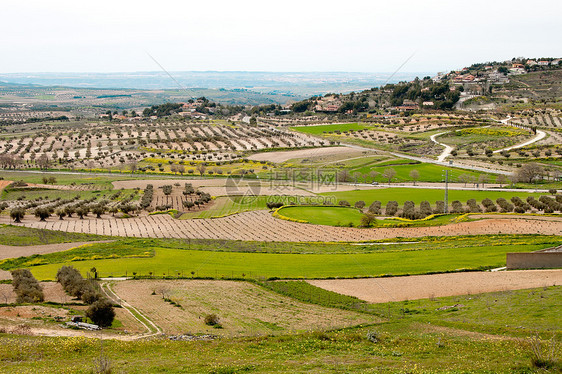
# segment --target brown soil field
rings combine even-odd
[[[557,285],[562,285],[562,270],[526,270],[522,271],[482,272],[468,272],[384,278],[354,279],[326,280],[313,280],[307,281],[312,285],[331,291],[355,297],[373,303],[410,300],[491,292],[523,289]]]
[[[354,155],[354,150],[348,147],[327,147],[325,148],[313,148],[298,150],[269,152],[259,153],[249,156],[248,159],[256,161],[268,161],[276,163],[281,163],[292,159],[334,155],[349,154]],[[362,152],[355,152],[360,154]]]
[[[0,192],[7,186],[11,183],[12,183],[12,181],[4,180],[0,180]]]
[[[66,294],[59,283],[53,282],[41,282],[45,298],[45,301],[49,301],[59,303],[66,303],[72,301],[72,298]],[[0,303],[14,303],[16,299],[16,295],[13,291],[13,286],[10,284],[0,284]]]
[[[504,216],[477,221],[465,222],[443,226],[400,228],[375,228],[369,229],[325,226],[292,222],[275,218],[267,211],[251,211],[220,218],[208,219],[175,220],[167,214],[153,215],[146,215],[125,219],[120,219],[105,215],[100,220],[92,217],[84,219],[74,218],[62,220],[50,218],[43,223],[27,215],[20,225],[36,228],[104,235],[135,237],[216,239],[256,241],[348,241],[352,242],[378,240],[400,237],[447,236],[468,235],[521,234],[562,235],[562,218],[545,220]],[[8,223],[8,217],[0,217],[0,223]]]
[[[0,245],[0,260],[4,259],[21,257],[34,255],[35,254],[44,254],[58,252],[68,250],[83,245],[98,242],[76,242],[72,243],[60,243],[43,245],[21,246],[16,246]],[[100,242],[110,242],[108,241],[97,241]]]
[[[172,281],[150,280],[141,281],[120,281],[115,283],[114,290],[120,297],[139,310],[160,327],[168,334],[191,333],[206,333],[223,336],[239,336],[271,334],[277,331],[284,333],[298,331],[321,330],[377,322],[379,318],[358,313],[338,310],[302,303],[274,293],[247,282],[204,280],[176,280]],[[208,314],[217,314],[223,329],[217,329],[204,324],[204,317]],[[162,289],[166,289],[166,296],[182,306],[177,307],[164,300],[161,294]],[[152,296],[154,290],[157,294]]]

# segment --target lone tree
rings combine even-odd
[[[376,215],[373,213],[369,211],[361,216],[361,226],[365,227],[369,227],[373,226],[376,222]]]
[[[89,318],[97,325],[101,327],[108,327],[112,324],[115,317],[115,312],[112,303],[106,299],[101,298],[94,302],[87,310],[85,314]]]
[[[10,216],[14,221],[16,223],[21,223],[21,219],[23,219],[25,215],[26,211],[22,208],[15,208],[17,209],[12,209],[10,212]]]
[[[205,164],[203,163],[202,163],[196,166],[198,167],[196,167],[197,171],[200,173],[201,177],[205,172],[207,168]]]
[[[388,179],[388,184],[390,184],[392,180],[396,175],[396,170],[392,168],[388,168],[384,170],[382,175],[387,181]]]
[[[544,173],[544,168],[538,164],[534,163],[529,163],[522,166],[516,172],[516,176],[518,181],[523,182],[532,183],[542,177]]]
[[[418,180],[420,176],[419,172],[415,169],[414,169],[410,171],[409,175],[413,182],[414,187],[416,185],[416,181]]]

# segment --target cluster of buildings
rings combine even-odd
[[[342,105],[341,100],[337,96],[333,95],[329,95],[318,99],[314,108],[315,112],[322,112],[333,113],[338,111]]]

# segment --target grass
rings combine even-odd
[[[140,373],[153,372],[180,373],[188,372],[207,373],[290,373],[329,372],[367,373],[483,372],[506,373],[532,373],[537,371],[532,364],[533,355],[529,347],[510,336],[524,336],[529,331],[544,331],[547,338],[552,335],[548,325],[553,321],[555,332],[561,330],[556,321],[561,289],[552,287],[544,290],[527,290],[401,303],[379,304],[380,312],[386,316],[390,307],[390,318],[387,322],[338,330],[243,338],[221,339],[209,342],[202,341],[182,342],[159,339],[128,341],[104,340],[102,353],[99,340],[82,337],[61,338],[0,334],[0,372],[84,373],[91,372],[94,360],[102,356],[109,360],[114,372]],[[467,333],[463,330],[447,328],[440,320],[448,321],[455,318],[466,321],[465,327],[471,331],[486,331],[501,334],[493,338]],[[460,301],[466,306],[457,310],[435,311],[436,307],[449,304]],[[553,373],[560,369],[560,362],[553,360]],[[542,314],[526,320],[526,314]],[[366,339],[368,335],[377,337],[376,342]],[[292,293],[292,297],[299,298],[299,293]],[[419,313],[409,311],[426,309]]]
[[[332,196],[338,200],[346,200],[352,204],[360,200],[365,201],[367,205],[378,199],[383,205],[392,200],[396,201],[401,205],[406,201],[410,200],[417,204],[425,200],[429,201],[432,205],[436,200],[443,200],[444,190],[438,189],[390,188],[378,188],[376,189],[321,193],[320,195],[327,196]],[[468,200],[474,198],[479,202],[486,198],[494,200],[501,197],[509,199],[514,196],[519,196],[522,200],[529,196],[539,197],[541,193],[512,192],[494,191],[449,190],[449,201],[459,200],[464,203]]]
[[[343,131],[370,129],[377,126],[355,123],[349,123],[347,124],[319,125],[317,126],[299,126],[289,128],[293,131],[296,131],[312,135],[321,135],[324,133],[338,131],[345,132]]]
[[[292,219],[305,221],[312,224],[336,226],[359,226],[361,222],[360,221],[363,214],[358,209],[346,207],[322,206],[291,206],[282,208],[277,211],[279,215]]]
[[[258,248],[248,248],[244,251],[229,252],[229,244],[236,248],[239,242],[201,241],[192,244],[179,241],[129,239],[107,244],[93,244],[89,247],[92,256],[107,249],[106,255],[114,258],[91,259],[83,254],[79,256],[72,250],[58,254],[35,256],[13,262],[6,261],[0,268],[7,269],[27,265],[38,279],[47,280],[53,279],[58,269],[63,265],[72,265],[85,274],[94,266],[102,277],[132,275],[133,271],[139,276],[153,275],[159,277],[178,276],[190,277],[191,271],[195,277],[230,278],[312,278],[381,276],[390,274],[399,275],[481,269],[504,266],[506,252],[527,252],[554,246],[561,242],[558,237],[522,236],[498,236],[489,241],[476,237],[450,239],[428,238],[420,243],[406,244],[395,244],[389,247],[372,245],[369,249],[349,244],[350,251],[343,253],[340,244],[304,243],[298,253],[257,253]],[[269,243],[263,250],[273,249],[279,243]],[[140,255],[149,257],[130,257],[131,253]],[[334,252],[323,253],[324,248]],[[221,242],[225,247],[219,249]]]
[[[26,201],[34,201],[39,198],[46,200],[59,198],[64,199],[71,199],[77,196],[82,199],[88,199],[94,197],[101,199],[108,198],[115,192],[108,190],[97,190],[79,191],[38,188],[5,188],[2,192],[0,201],[18,200],[20,198]],[[134,190],[124,190],[123,195],[132,193]]]
[[[350,169],[351,174],[358,172],[367,175],[372,171],[380,173],[375,179],[368,178],[369,182],[376,181],[380,183],[385,183],[389,181],[381,176],[385,169],[391,168],[396,171],[396,175],[392,181],[394,183],[413,182],[409,174],[413,170],[419,171],[419,177],[418,181],[425,182],[444,182],[444,171],[449,170],[449,182],[458,181],[459,176],[464,175],[472,176],[477,180],[480,175],[487,174],[492,182],[495,180],[495,176],[489,174],[470,171],[456,168],[444,167],[438,165],[426,163],[416,163],[415,161],[403,160],[396,161],[390,161],[382,163],[375,163],[357,168]]]
[[[520,337],[538,334],[544,339],[554,336],[557,340],[562,339],[562,328],[558,320],[558,312],[562,306],[562,286],[478,294],[474,295],[464,295],[407,301],[370,304],[357,298],[325,290],[303,281],[276,281],[274,282],[261,282],[262,286],[286,296],[305,302],[324,306],[373,314],[392,320],[401,319],[465,330],[484,333]],[[438,310],[443,307],[451,308]]]
[[[28,183],[43,184],[43,177],[55,177],[57,181],[56,185],[69,185],[73,183],[78,185],[83,184],[92,184],[99,185],[100,189],[112,189],[111,181],[130,179],[128,178],[139,179],[137,175],[133,176],[123,175],[113,176],[90,174],[68,173],[57,173],[56,171],[40,173],[2,171],[2,175],[5,180],[11,180],[15,181],[22,180]]]
[[[281,208],[277,212],[277,218],[286,219],[320,225],[357,227],[361,226],[361,218],[363,214],[360,210],[351,207],[331,206],[290,206]],[[441,215],[425,220],[401,220],[393,218],[377,220],[372,227],[415,227],[445,225],[455,221],[461,214],[448,214],[446,215]]]
[[[86,234],[66,232],[49,230],[29,228],[21,226],[17,226],[2,224],[0,226],[0,245],[24,246],[77,242],[107,240],[109,237],[90,234]]]
[[[328,332],[317,332],[278,336],[231,339],[222,339],[210,342],[177,342],[159,339],[134,341],[130,342],[106,340],[103,345],[103,356],[110,360],[114,372],[140,373],[152,372],[183,373],[187,372],[216,374],[237,373],[285,373],[338,372],[345,368],[345,372],[355,373],[376,372],[398,373],[413,372],[530,372],[530,356],[520,350],[520,343],[509,340],[483,340],[450,333],[427,331],[426,327],[404,322],[394,322]],[[91,373],[93,361],[100,356],[100,345],[97,340],[79,337],[63,338],[0,335],[0,355],[3,363],[1,372],[29,372],[60,373],[62,369],[74,373]],[[379,335],[379,341],[375,344],[366,338],[368,333],[374,331]]]

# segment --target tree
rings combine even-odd
[[[523,182],[532,183],[542,177],[544,173],[544,168],[538,164],[534,163],[529,163],[520,167],[516,172],[516,176],[518,181]]]
[[[22,208],[15,208],[10,211],[10,216],[14,221],[16,223],[21,223],[21,219],[23,219],[25,215],[26,211]]]
[[[496,177],[496,183],[500,184],[500,189],[502,186],[502,185],[507,183],[508,181],[508,179],[506,175],[501,174]]]
[[[464,185],[466,188],[466,184],[470,181],[470,175],[466,174],[462,174],[458,177],[458,181],[465,184]]]
[[[129,166],[131,173],[132,174],[134,174],[137,170],[137,163],[138,162],[134,161],[130,163]]]
[[[413,180],[413,184],[414,186],[416,185],[416,181],[418,180],[420,176],[419,172],[415,169],[414,169],[410,171],[409,175],[412,180]]]
[[[60,220],[64,220],[63,219],[67,214],[65,210],[63,209],[58,209],[55,214],[59,217]]]
[[[380,173],[376,171],[373,170],[369,172],[369,176],[370,176],[372,182],[374,182],[376,178]]]
[[[112,303],[105,299],[98,299],[88,308],[85,314],[89,318],[97,325],[101,327],[108,327],[112,324],[115,317],[115,312]]]
[[[395,176],[396,174],[396,170],[392,168],[388,168],[384,170],[382,175],[387,181],[388,179],[388,184],[390,184],[392,180]]]
[[[47,217],[48,218],[50,217],[50,213],[49,209],[45,208],[37,208],[34,213],[35,216],[41,220],[39,221],[45,221]]]
[[[481,174],[480,176],[479,174],[478,181],[481,185],[482,183],[482,187],[484,187],[485,183],[487,183],[489,180],[489,176],[485,174]]]
[[[206,169],[207,169],[205,164],[203,163],[199,163],[201,164],[198,164],[196,168],[198,172],[199,172],[201,176],[205,173]]]
[[[337,172],[337,181],[340,182],[348,182],[350,179],[350,172],[346,169],[344,169]]]
[[[366,227],[370,227],[372,226],[377,222],[375,214],[369,211],[369,212],[366,213],[362,215],[361,220],[361,226]]]
[[[360,210],[361,210],[365,207],[366,203],[364,201],[360,200],[356,202],[355,201],[354,207]]]

